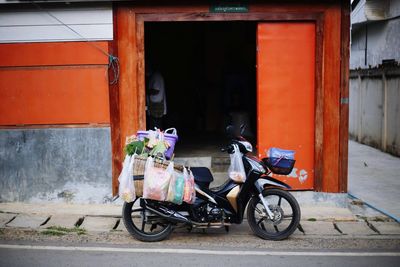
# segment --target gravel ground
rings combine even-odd
[[[294,236],[284,241],[270,241],[264,240],[252,235],[238,235],[222,233],[203,232],[185,233],[173,233],[168,240],[156,243],[144,243],[136,240],[127,233],[120,231],[116,231],[96,233],[91,232],[81,235],[74,233],[69,233],[63,236],[59,236],[45,235],[39,231],[32,230],[10,229],[0,229],[0,243],[34,243],[38,242],[43,243],[61,244],[65,246],[71,245],[72,246],[89,244],[97,246],[114,246],[137,247],[175,247],[207,249],[227,248],[246,249],[252,248],[259,249],[288,249],[292,250],[313,249],[336,249],[340,250],[355,249],[372,249],[388,251],[400,251],[400,239],[381,238],[380,236],[364,238],[340,237],[321,237],[306,238]]]

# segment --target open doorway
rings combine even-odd
[[[256,96],[256,22],[233,22],[145,22],[145,65],[152,65],[151,69],[156,70],[161,73],[164,79],[167,103],[167,113],[162,122],[162,129],[173,127],[177,128],[180,139],[175,151],[178,156],[204,155],[208,156],[218,152],[225,142],[225,127],[229,124],[246,124],[245,137],[255,145],[257,131]]]

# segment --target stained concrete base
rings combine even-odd
[[[45,222],[50,217],[46,215],[26,214],[19,214],[16,218],[6,225],[7,227],[18,228],[30,228],[35,229],[41,227],[39,226]]]
[[[52,215],[49,221],[44,225],[40,226],[40,228],[45,228],[57,226],[59,227],[70,228],[74,228],[76,223],[77,223],[80,218],[80,216],[76,215],[65,215],[55,214],[57,215]]]
[[[378,233],[377,233],[370,228],[365,222],[337,222],[336,224],[337,226],[343,234],[357,236],[359,236],[378,235]]]
[[[16,216],[17,216],[17,214],[7,213],[0,213],[0,228],[5,227],[6,224]]]
[[[95,217],[87,216],[89,217],[85,217],[83,222],[80,226],[80,228],[82,228],[90,232],[90,231],[97,232],[108,232],[112,230],[116,224],[118,219],[119,218],[105,217]]]

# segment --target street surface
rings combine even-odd
[[[0,244],[0,266],[119,266],[246,266],[314,266],[398,266],[400,259],[400,252],[391,251],[365,250],[304,250],[236,249],[221,247],[213,249],[190,247],[183,248],[175,247],[162,248],[157,245],[140,247],[112,246],[96,246],[96,244],[80,246],[49,245],[45,243],[37,243],[24,245],[8,244]]]

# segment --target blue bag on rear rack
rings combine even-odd
[[[294,160],[294,157],[295,151],[291,150],[286,150],[278,148],[273,148],[270,148],[267,154],[267,155],[271,160],[273,165],[280,163],[282,163],[279,165],[285,164],[285,162],[290,165],[289,161],[282,161],[282,159],[293,160]]]
[[[295,161],[294,158],[295,151],[291,150],[287,150],[276,148],[270,148],[267,153],[267,158],[262,159],[263,161],[273,173],[278,174],[284,175],[288,175],[292,170],[294,166]]]
[[[270,148],[267,155],[268,157],[279,158],[292,159],[293,161],[294,157],[295,151],[291,150],[286,150],[278,148],[273,148],[275,147],[271,148]]]

